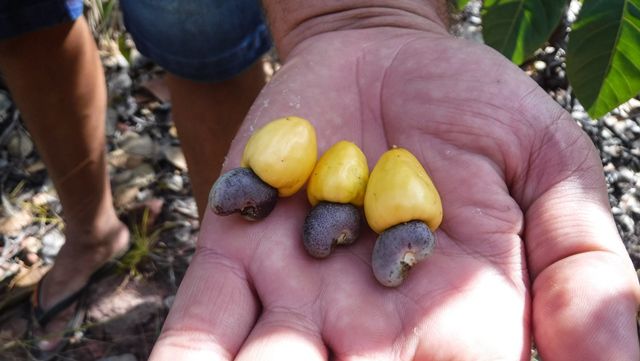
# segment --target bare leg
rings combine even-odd
[[[77,21],[26,34],[0,43],[0,68],[4,73],[8,85],[49,172],[58,193],[64,212],[66,242],[41,288],[43,307],[47,309],[85,284],[91,274],[115,254],[125,249],[128,241],[128,229],[119,220],[112,205],[111,191],[106,170],[104,120],[106,101],[105,80],[95,44],[84,18]],[[65,327],[71,309],[47,326],[47,333],[59,331]]]
[[[263,70],[259,61],[234,78],[220,83],[199,83],[172,75],[168,75],[168,83],[171,93],[173,118],[180,136],[183,151],[188,164],[192,188],[201,219],[207,206],[208,194],[211,186],[219,175],[221,167],[230,144],[248,110],[265,82]]]

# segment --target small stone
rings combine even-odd
[[[621,115],[625,117],[629,117],[629,116],[634,109],[639,108],[640,108],[640,100],[634,99],[636,98],[631,98],[630,100],[618,106],[618,110],[620,111]]]
[[[24,227],[33,222],[33,217],[31,213],[25,210],[17,210],[19,211],[12,212],[4,217],[0,218],[0,234],[6,236],[17,235],[22,229]]]
[[[106,125],[106,135],[108,136],[112,136],[114,135],[117,128],[118,119],[119,117],[117,111],[111,107],[108,107],[106,113],[105,119]]]
[[[25,251],[30,252],[37,253],[40,248],[42,247],[42,243],[41,242],[38,238],[31,236],[26,236],[21,242],[21,246]]]
[[[607,184],[611,185],[616,183],[619,179],[619,177],[620,177],[618,172],[605,172],[605,179],[607,183]]]
[[[605,164],[603,168],[605,172],[614,172],[616,171],[616,167],[610,162],[609,162]]]
[[[572,110],[575,111],[585,111],[584,107],[576,100],[575,104],[574,105]]]
[[[177,129],[174,124],[170,128],[168,133],[174,138],[178,139],[178,134]]]
[[[600,132],[600,136],[604,139],[609,139],[613,137],[614,136],[613,132],[612,132],[607,128],[603,128]]]
[[[127,96],[124,100],[121,100],[115,103],[115,108],[122,119],[130,119],[133,115],[138,109],[138,105],[135,99],[131,96]]]
[[[621,195],[619,206],[622,210],[627,213],[631,213],[640,214],[640,203],[636,197],[630,192]]]
[[[168,309],[170,309],[172,306],[175,300],[176,295],[169,295],[171,296],[167,296],[163,301],[164,306]]]
[[[52,261],[58,253],[60,249],[65,243],[65,236],[58,228],[54,228],[42,237],[42,247],[41,252],[46,262]]]
[[[612,127],[618,122],[618,118],[612,115],[608,115],[603,118],[604,123],[608,126],[611,127]]]
[[[163,188],[168,189],[175,192],[180,192],[184,190],[184,181],[183,177],[178,174],[170,174],[172,175],[165,176],[160,182],[160,186]]]
[[[172,230],[172,238],[179,244],[191,244],[194,236],[193,228],[187,223],[183,226],[179,227]],[[197,219],[197,213],[196,216],[194,219]]]
[[[574,119],[579,120],[585,120],[589,119],[589,117],[585,110],[581,108],[574,108],[571,113],[571,115]]]
[[[539,72],[541,72],[545,70],[547,66],[547,65],[544,61],[538,60],[534,62],[534,68]]]
[[[34,150],[34,146],[33,142],[29,136],[23,132],[19,131],[14,133],[9,139],[7,147],[9,154],[20,159],[24,159]]]
[[[613,207],[612,208],[612,213],[614,216],[618,216],[623,214],[624,213],[622,209],[619,207],[615,206]]]
[[[48,205],[52,203],[58,202],[58,198],[51,193],[49,192],[42,192],[35,194],[31,199],[32,204],[35,206],[43,206]]]
[[[140,188],[134,187],[121,186],[114,189],[114,203],[117,208],[121,208],[135,201],[137,196],[140,191]]]
[[[476,43],[483,43],[483,38],[481,28],[480,26],[473,25],[469,25],[471,24],[463,26],[461,33],[461,37],[468,40],[472,41]]]
[[[137,193],[136,198],[137,202],[144,202],[149,199],[152,198],[153,198],[153,190],[151,189],[144,189]]]
[[[115,150],[109,152],[107,155],[107,161],[110,166],[117,168],[124,168],[127,162],[128,156],[126,152],[122,149],[113,149]]]
[[[635,173],[633,171],[626,167],[620,167],[619,172],[620,177],[624,180],[628,182],[634,182],[635,177]]]
[[[133,184],[137,186],[143,187],[147,186],[153,182],[156,178],[156,174],[153,168],[150,164],[145,163],[133,169],[132,168],[133,178]]]
[[[620,145],[616,144],[612,144],[614,145],[604,145],[603,148],[603,152],[608,155],[614,158],[619,158],[623,153],[623,149]]]
[[[152,166],[146,163],[143,163],[138,166],[132,169],[127,169],[117,173],[112,176],[112,183],[118,187],[120,186],[135,187],[145,187],[151,184],[155,180],[156,176],[155,172]]]
[[[615,124],[614,124],[613,128],[615,132],[623,141],[627,141],[629,140],[629,136],[633,137],[633,134],[627,134],[629,133],[628,128],[626,122],[620,121]]]
[[[126,158],[126,162],[124,166],[127,169],[134,169],[140,166],[144,163],[147,158],[147,157],[139,155],[130,155]]]
[[[135,48],[134,48],[130,50],[130,55],[131,65],[133,69],[136,69],[141,68],[151,63],[151,60],[143,55]]]
[[[634,232],[635,223],[631,216],[630,216],[626,214],[622,214],[618,216],[617,215],[616,219],[620,225],[624,233]]]
[[[569,11],[567,13],[567,20],[570,24],[576,21],[578,15],[582,5],[581,1],[577,0],[571,0],[570,3],[569,7]]]
[[[156,152],[156,148],[154,143],[150,136],[145,135],[138,137],[133,137],[128,139],[121,144],[121,148],[130,155],[136,155],[141,156],[147,158],[153,158]]]
[[[120,94],[131,87],[133,82],[130,76],[124,71],[119,72],[108,80],[108,88],[110,93]]]
[[[192,219],[197,219],[198,217],[197,207],[194,198],[188,198],[186,199],[178,199],[171,203],[170,207],[171,213],[175,212]]]
[[[482,21],[480,16],[474,15],[473,15],[469,17],[468,20],[471,24],[476,25],[476,26],[481,25]]]

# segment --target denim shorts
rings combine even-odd
[[[126,28],[133,38],[137,48],[140,52],[173,74],[197,81],[221,81],[233,77],[251,65],[270,49],[271,41],[263,16],[259,0],[120,0],[119,4],[122,11]],[[74,20],[82,14],[82,0],[0,0],[0,39],[6,39],[23,33]]]

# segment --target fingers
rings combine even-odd
[[[618,255],[606,252],[590,252],[572,256],[555,263],[540,274],[535,282],[533,290],[533,308],[534,336],[542,359],[551,361],[558,360],[640,360],[640,353],[636,328],[636,313],[638,309],[638,294],[633,272],[629,272],[626,263],[621,262]]]
[[[557,128],[548,131],[533,156],[524,193],[532,200],[526,207],[526,227],[525,238],[529,269],[533,282],[533,306],[534,338],[544,360],[639,360],[640,356],[635,320],[640,300],[640,288],[633,268],[618,234],[610,212],[601,165],[588,138],[568,119],[561,118]]]
[[[327,360],[328,352],[324,345],[319,329],[316,323],[301,315],[290,311],[277,311],[269,310],[264,313],[247,339],[235,360],[241,361],[296,360]]]
[[[207,248],[199,248],[190,265],[187,274],[182,282],[174,304],[166,320],[161,334],[153,350],[150,360],[214,360],[232,360],[254,324],[259,310],[259,306],[253,294],[241,267]],[[202,229],[201,234],[206,234],[206,229]]]

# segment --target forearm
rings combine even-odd
[[[447,0],[263,0],[272,35],[281,57],[285,58],[295,46],[306,39],[322,33],[341,30],[377,27],[396,27],[432,31],[446,31],[449,16]]]

